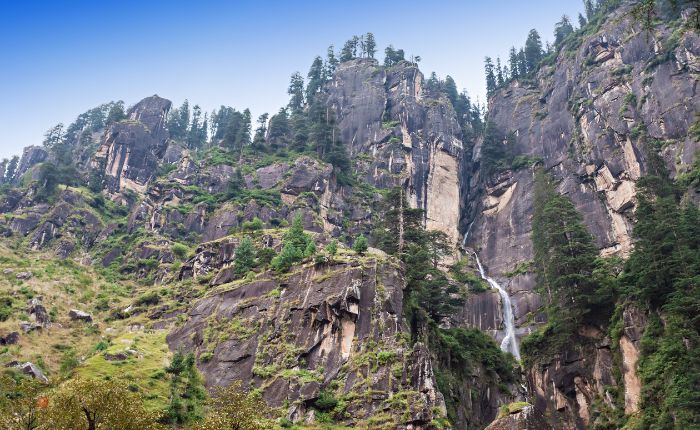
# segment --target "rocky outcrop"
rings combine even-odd
[[[142,100],[131,108],[127,113],[128,119],[112,125],[106,130],[103,140],[91,163],[92,169],[103,170],[105,185],[109,191],[114,192],[129,190],[139,193],[143,193],[149,180],[153,178],[164,155],[167,148],[168,133],[165,127],[165,119],[171,105],[170,101],[155,95]]]
[[[16,181],[23,177],[32,167],[47,160],[48,158],[48,154],[46,150],[39,146],[28,146],[23,149],[23,152],[18,164],[13,178],[7,178],[10,180],[14,180]]]
[[[532,405],[528,405],[516,411],[499,418],[488,426],[487,426],[485,430],[553,430],[553,427],[548,424],[543,414]]]
[[[342,139],[353,156],[362,156],[358,164],[367,181],[381,188],[401,185],[405,188],[411,205],[425,210],[425,220],[427,228],[443,231],[456,244],[458,239],[459,207],[459,167],[463,149],[461,129],[451,104],[447,98],[427,98],[423,90],[423,76],[415,64],[404,62],[390,68],[381,68],[374,59],[358,59],[341,64],[327,87],[328,96],[327,103],[336,109]]]
[[[636,182],[646,171],[646,152],[652,143],[660,143],[661,153],[673,176],[688,170],[700,147],[690,130],[697,125],[700,101],[696,94],[697,78],[695,70],[700,41],[694,30],[681,31],[682,22],[667,21],[656,26],[653,32],[647,32],[629,15],[631,2],[625,2],[593,31],[581,34],[576,42],[566,44],[553,61],[542,66],[533,79],[515,80],[495,92],[489,101],[489,118],[500,131],[513,136],[512,154],[540,164],[556,179],[559,192],[570,198],[582,216],[602,255],[627,256],[632,248],[631,234],[636,203]],[[534,172],[529,168],[503,171],[493,177],[483,177],[480,168],[482,142],[477,142],[471,160],[465,160],[462,194],[466,196],[462,224],[464,229],[474,221],[465,245],[476,249],[489,274],[499,280],[510,291],[519,335],[523,336],[544,320],[540,299],[534,291],[534,274],[515,269],[533,260],[531,221],[533,210]],[[633,414],[638,408],[640,384],[635,368],[639,357],[639,340],[645,324],[643,315],[629,308],[624,314],[625,330],[619,345],[610,346],[610,340],[596,329],[583,327],[582,344],[568,349],[552,360],[527,371],[537,409],[545,411],[555,428],[586,428],[593,425],[601,408],[619,408],[609,388],[624,389],[625,411]],[[487,296],[469,299],[475,315],[486,316],[486,323],[472,317],[470,324],[488,329],[495,324],[498,306],[497,299]],[[622,363],[615,364],[612,351],[619,347]],[[618,371],[623,375],[619,382],[612,375]]]
[[[639,411],[640,398],[641,392],[641,383],[640,378],[637,372],[637,364],[641,355],[640,346],[641,338],[647,323],[647,316],[637,308],[630,306],[623,311],[623,333],[619,341],[620,352],[622,359],[622,370],[624,385],[624,401],[625,413],[631,414]]]
[[[76,321],[88,322],[92,322],[92,315],[86,312],[79,310],[75,309],[71,309],[68,315],[71,320]]]
[[[198,363],[208,386],[226,385],[236,380],[261,392],[264,399],[273,407],[288,405],[287,416],[294,421],[312,421],[315,402],[323,390],[331,393],[347,405],[343,421],[350,425],[362,425],[368,418],[383,416],[386,424],[414,429],[427,428],[438,410],[443,407],[442,398],[436,387],[430,355],[425,347],[419,344],[412,347],[406,342],[407,330],[401,319],[403,279],[395,264],[375,256],[369,256],[360,260],[342,261],[321,266],[305,265],[289,276],[281,278],[262,273],[253,281],[238,281],[220,286],[219,290],[194,305],[185,324],[175,329],[167,338],[172,349],[184,348],[197,353]],[[188,268],[183,268],[182,276],[223,271],[235,247],[220,243],[217,252],[202,251]]]

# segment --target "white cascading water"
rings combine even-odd
[[[515,334],[515,328],[513,312],[510,298],[508,293],[498,282],[486,275],[485,271],[479,259],[478,254],[474,252],[481,278],[488,282],[491,287],[497,289],[501,297],[503,310],[503,314],[505,329],[505,334],[501,344],[501,349],[512,354],[519,362],[521,358],[519,348]],[[466,243],[474,221],[472,221],[469,226],[463,238],[462,247],[466,248]]]
[[[509,352],[520,362],[520,354],[515,333],[514,317],[510,298],[507,291],[497,282],[486,274],[477,254],[473,253],[475,257],[481,277],[489,283],[492,288],[496,288],[501,296],[503,311],[503,316],[505,328],[505,335],[501,344],[501,349],[504,351]]]

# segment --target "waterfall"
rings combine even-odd
[[[520,362],[520,355],[519,348],[515,334],[515,329],[513,312],[510,298],[507,291],[497,282],[492,278],[486,275],[485,271],[479,259],[478,255],[474,252],[479,271],[482,278],[489,283],[492,288],[496,288],[500,294],[502,303],[505,328],[505,335],[501,344],[501,349],[504,351],[509,352]],[[465,242],[466,240],[466,233],[465,235]]]
[[[462,244],[462,248],[464,248],[466,247],[466,243],[472,227],[475,221],[475,219],[469,224],[468,228],[463,237]]]

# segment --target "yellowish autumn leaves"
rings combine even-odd
[[[140,395],[132,392],[116,381],[97,380],[80,378],[68,381],[55,390],[46,392],[45,387],[35,381],[23,379],[17,380],[7,377],[0,377],[0,430],[152,430],[167,429],[168,427],[159,423],[159,414],[146,410]],[[239,384],[217,390],[210,401],[210,412],[204,421],[194,425],[193,430],[261,430],[273,427],[264,416],[267,407],[262,401],[252,397],[241,390]]]

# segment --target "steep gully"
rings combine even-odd
[[[487,275],[476,251],[473,252],[481,278],[486,281],[490,286],[498,291],[501,298],[504,326],[505,326],[504,335],[501,345],[501,350],[511,353],[519,362],[521,358],[519,348],[515,334],[515,326],[512,306],[510,297],[507,291],[495,280]],[[472,220],[463,238],[462,243],[463,248],[464,248],[474,222]]]

